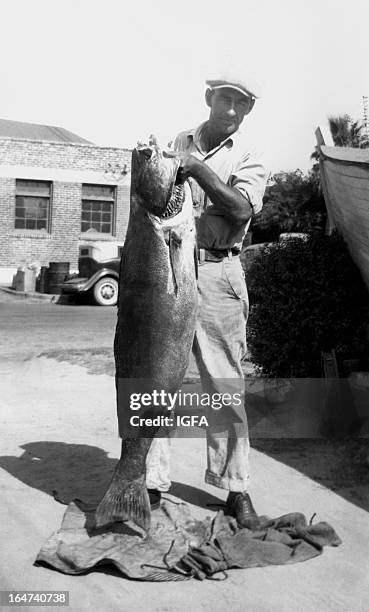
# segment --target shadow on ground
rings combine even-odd
[[[262,439],[251,440],[252,447],[278,461],[295,469],[364,510],[369,511],[369,482],[368,439],[350,438],[340,440],[324,439]]]
[[[0,456],[0,467],[25,484],[53,496],[59,502],[67,504],[76,499],[80,500],[84,506],[95,507],[102,497],[110,480],[117,460],[109,457],[105,451],[95,446],[48,441],[40,441],[25,444],[20,447],[24,450],[22,456]],[[367,439],[328,440],[324,439],[254,439],[250,438],[253,448],[288,466],[293,468],[325,487],[331,490],[364,510],[369,511],[369,472]],[[170,490],[170,495],[208,510],[215,510],[224,504],[221,499],[202,490],[184,483],[174,481]]]
[[[286,465],[291,467],[358,506],[369,511],[369,437],[360,437],[358,425],[360,421],[348,389],[347,381],[337,380],[334,389],[340,393],[339,402],[330,402],[325,390],[325,386],[320,379],[296,379],[293,385],[282,378],[278,386],[272,381],[263,381],[255,379],[249,381],[248,390],[245,396],[251,443],[255,449]]]
[[[106,452],[98,447],[80,444],[69,444],[61,442],[45,441],[26,443],[20,447],[25,451],[20,457],[10,456],[0,456],[0,467],[28,486],[35,488],[54,497],[60,503],[67,504],[76,499],[83,503],[83,506],[95,507],[102,497],[113,473],[117,460],[108,457]],[[223,504],[221,499],[204,491],[180,482],[173,482],[170,493],[181,500],[208,509],[216,509]]]
[[[80,294],[61,294],[55,298],[55,303],[60,305],[75,306],[83,306],[90,305],[97,306],[92,297],[89,293],[82,293]]]
[[[64,362],[86,368],[88,374],[93,375],[108,375],[113,377],[115,374],[115,365],[114,361],[113,348],[96,347],[92,349],[87,348],[59,349],[48,350],[38,354],[38,357],[44,357],[55,360],[59,362]]]

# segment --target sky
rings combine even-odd
[[[131,148],[154,133],[163,147],[180,131],[195,126],[208,117],[208,111],[204,99],[206,79],[227,64],[234,65],[260,82],[264,93],[242,125],[252,145],[260,150],[272,172],[300,169],[307,171],[311,166],[310,156],[315,146],[315,128],[320,125],[327,144],[331,144],[327,121],[327,116],[348,113],[355,119],[363,119],[363,96],[369,96],[369,3],[365,0],[182,0],[52,0],[0,0],[1,20],[0,53],[0,75],[1,83],[0,118],[59,126],[72,131],[99,145]]]

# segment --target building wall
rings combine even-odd
[[[92,145],[56,142],[51,142],[15,139],[0,139],[0,157],[1,163],[16,165],[32,166],[36,166],[44,168],[55,168],[89,170],[103,171],[108,163],[114,164],[121,163],[130,165],[131,151],[128,149],[124,149],[112,147],[100,147]]]
[[[72,269],[77,270],[79,247],[80,242],[101,240],[124,242],[129,214],[129,174],[121,173],[124,168],[129,172],[131,154],[130,150],[80,144],[40,142],[14,139],[0,139],[0,281],[5,279],[1,272],[7,270],[10,276],[17,267],[36,261],[46,266],[51,261],[69,261]],[[14,229],[16,178],[52,181],[51,232]],[[112,185],[116,186],[116,201],[114,231],[112,235],[93,233],[81,233],[81,205],[82,183]]]

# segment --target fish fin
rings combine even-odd
[[[115,473],[109,487],[97,508],[95,514],[95,524],[97,528],[109,525],[115,522],[122,522],[131,520],[146,531],[149,530],[151,522],[151,514],[149,497],[145,483],[145,473],[136,479],[132,480],[125,479],[122,475]]]
[[[175,293],[177,293],[181,283],[181,263],[180,252],[179,248],[182,242],[182,239],[175,231],[171,230],[169,238],[169,246],[170,260],[173,277],[175,290]]]

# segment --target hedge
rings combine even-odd
[[[295,239],[269,246],[256,257],[247,274],[247,278],[251,307],[248,325],[248,345],[252,360],[265,377],[322,377],[321,355],[323,351],[335,350],[338,360],[361,356],[367,351],[367,327],[369,323],[368,292],[357,268],[353,263],[343,239],[336,234],[329,236],[315,233],[306,241]]]

